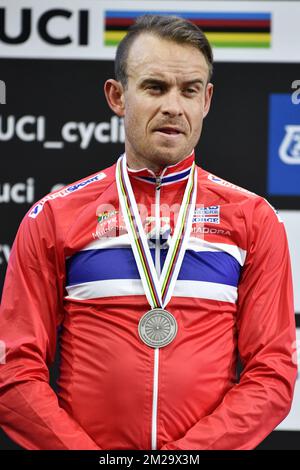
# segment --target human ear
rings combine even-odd
[[[213,84],[211,83],[209,83],[206,85],[205,94],[204,112],[203,114],[204,118],[208,113],[210,108],[212,96],[213,94]]]
[[[109,106],[112,110],[117,116],[122,117],[125,115],[125,107],[124,92],[122,84],[118,80],[110,79],[105,82],[104,87],[104,91],[107,102]]]

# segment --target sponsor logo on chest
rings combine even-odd
[[[210,206],[206,207],[199,207],[195,209],[192,222],[194,224],[203,224],[207,223],[214,224],[220,224],[220,206]]]

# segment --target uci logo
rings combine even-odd
[[[34,200],[34,190],[35,180],[32,178],[28,178],[25,183],[17,183],[13,184],[7,183],[0,184],[0,204],[13,202],[19,204],[28,203],[32,203]]]
[[[285,128],[285,135],[279,148],[279,155],[281,160],[285,163],[291,165],[296,164],[300,164],[300,125],[286,125]]]
[[[88,22],[89,18],[87,10],[80,10],[76,13],[66,9],[53,9],[45,11],[38,17],[36,17],[36,11],[32,12],[32,9],[24,8],[17,13],[13,10],[9,10],[9,8],[0,8],[0,42],[8,44],[22,44],[28,41],[33,32],[33,27],[35,27],[40,38],[47,43],[52,45],[61,46],[67,45],[71,43],[76,43],[81,46],[88,45],[88,32],[89,28]],[[20,26],[18,31],[12,30],[9,26],[12,21]],[[68,34],[70,31],[74,30],[72,35]],[[11,14],[13,18],[8,18]]]

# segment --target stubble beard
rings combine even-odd
[[[130,149],[125,147],[126,151],[127,158],[133,166],[143,168],[145,167],[155,172],[159,172],[167,166],[173,165],[179,162],[185,158],[190,152],[175,153],[170,151],[168,148],[164,149],[161,148],[151,149],[148,148],[144,150],[142,149]]]
[[[140,169],[145,167],[157,173],[167,166],[174,165],[182,160],[191,153],[194,147],[191,143],[190,147],[185,146],[181,151],[176,149],[165,146],[155,146],[146,143],[141,146],[136,146],[134,140],[138,141],[138,138],[134,139],[134,135],[131,139],[125,138],[125,150],[129,167]]]

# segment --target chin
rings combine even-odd
[[[184,158],[187,154],[181,154],[183,153],[178,154],[178,152],[174,153],[173,152],[169,152],[167,148],[165,151],[163,151],[157,152],[155,156],[156,162],[161,164],[165,166],[174,164],[178,162]]]
[[[164,160],[179,160],[183,157],[181,157],[184,153],[184,151],[179,151],[181,150],[177,147],[178,148],[167,146],[152,146],[152,152],[154,157],[157,158]]]

